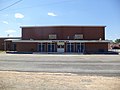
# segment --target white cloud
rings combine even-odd
[[[24,18],[24,15],[20,13],[15,13],[15,18]]]
[[[17,31],[13,30],[6,30],[5,32],[9,34],[11,33],[15,33]]]
[[[48,16],[57,16],[55,13],[49,12],[48,11]]]
[[[7,21],[3,21],[4,24],[8,24],[8,22]]]

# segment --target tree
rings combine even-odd
[[[115,42],[116,43],[120,43],[120,39],[116,39]]]

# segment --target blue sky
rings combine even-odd
[[[9,36],[21,36],[21,31],[20,26],[29,26],[56,25],[97,25],[101,25],[106,26],[106,39],[114,40],[118,38],[120,38],[120,0],[20,0],[0,0],[0,36],[7,36],[9,33]],[[20,2],[14,5],[12,5],[13,3],[18,2],[16,1],[20,1]],[[9,6],[10,6],[11,4],[12,6],[8,8],[5,8]]]

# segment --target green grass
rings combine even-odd
[[[4,52],[6,51],[1,51],[0,49],[0,53]]]

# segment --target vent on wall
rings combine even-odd
[[[49,39],[57,39],[57,35],[55,34],[50,34],[49,37]]]
[[[74,39],[83,39],[83,34],[75,34]]]

